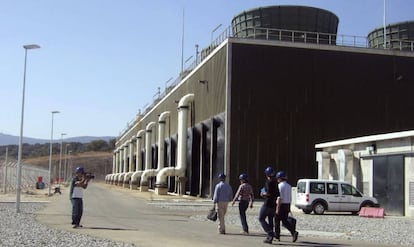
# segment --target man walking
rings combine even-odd
[[[297,242],[296,241],[298,237],[298,232],[294,230],[294,226],[289,223],[288,219],[288,215],[290,211],[291,197],[292,199],[291,190],[292,190],[291,186],[287,181],[287,177],[285,172],[280,171],[276,174],[276,178],[278,183],[279,192],[280,190],[280,195],[277,199],[276,213],[275,220],[275,238],[280,241],[280,221],[282,221],[284,227],[291,233],[293,242]]]
[[[243,173],[239,175],[240,185],[234,197],[232,203],[232,207],[237,199],[239,202],[239,213],[242,226],[243,230],[242,233],[245,234],[249,234],[249,229],[246,216],[246,211],[248,208],[250,202],[250,208],[253,208],[254,196],[253,189],[251,185],[249,184],[248,179],[248,175],[244,173]]]
[[[217,211],[219,220],[219,224],[218,229],[220,234],[225,234],[225,214],[226,214],[229,202],[232,201],[233,197],[233,191],[230,185],[226,183],[225,182],[226,175],[222,173],[220,173],[218,177],[219,178],[219,182],[215,187],[215,189],[213,197],[213,209],[215,209],[217,203]]]
[[[264,188],[262,188],[260,195],[265,199],[259,213],[259,221],[263,229],[267,234],[266,239],[262,242],[271,244],[273,239],[274,233],[273,231],[275,210],[276,210],[276,199],[279,195],[279,191],[277,185],[277,183],[274,177],[274,171],[272,167],[267,167],[265,170],[265,174],[267,179]],[[267,217],[267,222],[266,220]]]

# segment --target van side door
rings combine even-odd
[[[341,207],[341,198],[339,192],[338,183],[332,182],[327,182],[326,185],[327,185],[326,196],[328,203],[328,210],[331,211],[339,211]]]
[[[362,196],[353,186],[349,184],[341,183],[341,193],[342,193],[341,197],[342,201],[341,206],[341,211],[352,212],[359,211],[360,203],[361,205]]]

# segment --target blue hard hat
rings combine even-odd
[[[221,172],[218,176],[219,179],[225,179],[226,177],[226,175],[222,173]]]
[[[286,179],[286,177],[287,177],[285,172],[283,171],[279,171],[278,173],[277,171],[276,178],[279,178]]]
[[[274,172],[273,168],[269,166],[269,167],[266,168],[265,171],[264,171],[267,176],[274,176]]]
[[[239,180],[247,180],[248,179],[248,175],[244,173],[242,173],[241,175],[240,173]]]
[[[75,174],[80,173],[82,173],[83,175],[84,171],[84,168],[82,167],[77,167],[75,170]]]

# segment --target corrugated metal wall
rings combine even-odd
[[[260,188],[264,180],[264,169],[269,165],[286,171],[293,185],[299,177],[317,177],[314,145],[317,143],[366,135],[414,129],[414,102],[412,95],[414,91],[414,57],[409,57],[351,52],[339,49],[335,51],[233,43],[231,51],[231,67],[230,136],[230,151],[231,183],[238,184],[238,173],[247,172],[256,188]]]

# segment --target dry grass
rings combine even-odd
[[[72,166],[72,170],[79,166],[84,167],[86,172],[91,172],[95,174],[97,180],[103,180],[106,174],[112,173],[112,161],[113,155],[109,152],[84,152],[86,153],[71,154],[68,160],[68,164]],[[43,156],[39,157],[27,159],[26,158],[23,163],[44,168],[48,168],[49,164],[49,156]],[[60,158],[60,154],[56,154],[52,156],[52,165],[54,166],[59,164]],[[62,159],[61,164],[64,165],[65,161],[63,156]]]

